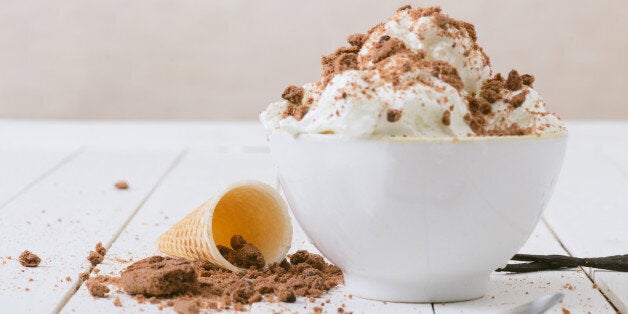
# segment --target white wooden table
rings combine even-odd
[[[264,133],[257,122],[195,122],[173,123],[133,122],[81,122],[13,121],[0,121],[0,313],[89,313],[160,312],[155,305],[138,303],[126,295],[119,294],[123,307],[115,307],[111,298],[97,300],[90,296],[78,278],[78,274],[89,270],[91,265],[84,259],[97,242],[102,241],[109,250],[104,263],[98,266],[101,274],[116,274],[132,261],[158,253],[154,245],[157,236],[222,187],[238,179],[258,179],[276,185],[275,170],[266,146]],[[521,252],[537,254],[568,254],[581,257],[628,254],[628,122],[573,122],[569,124],[570,137],[566,160],[555,194],[541,223]],[[343,302],[354,313],[494,313],[559,290],[567,295],[563,303],[553,308],[551,313],[562,313],[563,307],[574,313],[628,313],[628,273],[577,269],[517,275],[493,274],[487,296],[474,301],[444,304],[404,304],[370,301],[348,296],[341,287],[331,292],[331,303],[324,305],[325,312],[334,313]],[[295,305],[259,303],[252,307],[251,312],[263,313],[275,310],[310,313],[319,304],[300,299]],[[25,248],[43,257],[39,268],[23,268],[17,261],[17,257]],[[315,251],[296,224],[292,250],[304,248]],[[127,180],[131,187],[127,190],[115,190],[112,185],[116,180]]]

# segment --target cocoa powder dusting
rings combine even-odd
[[[21,265],[25,267],[36,267],[40,265],[41,259],[40,257],[27,250],[25,250],[19,255],[19,259],[18,260]]]

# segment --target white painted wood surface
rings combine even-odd
[[[142,304],[123,294],[111,293],[122,300],[123,307],[115,307],[111,298],[97,300],[91,297],[77,279],[79,273],[91,267],[84,257],[101,240],[110,249],[104,263],[98,266],[101,274],[117,274],[132,261],[157,253],[154,243],[159,234],[221,188],[237,179],[258,179],[276,185],[275,170],[266,147],[264,133],[256,122],[249,123],[67,122],[0,121],[0,288],[0,305],[11,312],[50,313],[99,313],[158,312],[156,305]],[[578,256],[595,256],[628,253],[628,198],[628,122],[620,123],[569,123],[570,139],[566,162],[553,199],[542,222],[520,252],[539,254],[572,254]],[[626,313],[628,301],[628,273],[576,270],[514,275],[496,273],[492,276],[487,296],[477,300],[443,305],[386,303],[348,297],[341,287],[332,291],[324,310],[332,314],[343,302],[349,312],[360,313],[495,313],[552,292],[561,291],[567,296],[562,304],[552,308],[551,313],[560,313],[563,307],[574,313],[615,313],[613,306]],[[301,299],[295,304],[257,303],[250,310],[255,313],[266,313],[275,310],[289,312],[310,312],[318,304]],[[15,259],[23,249],[30,249],[44,258],[39,268],[22,268]],[[316,251],[296,224],[292,251],[302,248]],[[112,183],[120,179],[128,180],[132,189],[121,191],[113,188]]]

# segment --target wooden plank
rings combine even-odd
[[[565,297],[562,303],[551,308],[547,313],[563,313],[562,308],[566,309],[573,313],[616,313],[613,309],[585,275],[582,270],[569,272],[557,271],[527,274],[502,275],[494,274],[491,279],[487,296],[480,299],[466,302],[442,304],[435,304],[436,314],[447,313],[499,313],[542,296],[558,292],[564,293]]]
[[[628,140],[625,136],[628,132],[627,123],[617,123],[602,125],[584,125],[576,129],[571,136],[562,173],[548,211],[545,216],[548,223],[571,254],[580,257],[590,257],[626,254],[628,246],[628,230],[625,226],[628,216],[626,209],[628,198],[626,191],[628,184]],[[625,274],[603,271],[590,271],[590,275],[601,290],[616,307],[625,312],[628,305],[628,286]]]
[[[600,270],[594,272],[594,280],[601,290],[617,308],[622,313],[628,313],[628,273],[624,273],[607,271],[598,271]]]
[[[180,152],[173,150],[126,150],[88,150],[41,181],[7,205],[0,216],[0,229],[2,233],[0,275],[0,302],[7,313],[32,313],[51,312],[73,294],[78,285],[78,274],[89,269],[91,265],[86,260],[87,255],[97,242],[101,241],[106,244],[111,242],[173,163]],[[18,263],[17,256],[26,248],[42,257],[42,264],[36,268],[25,268]],[[121,179],[127,180],[131,187],[127,190],[116,190],[112,184]]]
[[[154,246],[155,239],[179,219],[222,188],[232,182],[241,179],[258,179],[274,185],[276,181],[274,167],[268,154],[219,154],[195,151],[191,151],[167,179],[161,185],[141,209],[110,249],[105,261],[99,268],[102,274],[117,274],[130,263],[120,263],[119,259],[136,260],[159,253]],[[83,312],[108,313],[139,312],[154,313],[159,311],[155,305],[147,304],[139,304],[129,296],[122,294],[115,294],[125,305],[121,308],[113,306],[111,295],[108,299],[93,299],[83,285],[63,309],[61,313],[79,313]],[[334,313],[344,302],[347,310],[355,313],[376,312],[387,310],[403,313],[432,313],[431,305],[427,304],[393,304],[348,297],[341,287],[322,299],[329,298],[331,302],[325,305],[326,310]],[[305,312],[311,312],[314,306],[320,306],[320,303],[312,303],[301,298],[294,304],[257,303],[250,310],[254,313],[267,313],[275,310]],[[311,251],[317,251],[306,242],[304,234],[294,221],[295,230],[291,252],[304,247]]]
[[[564,166],[548,210],[545,215],[549,224],[563,242],[565,246],[574,256],[585,257],[603,256],[628,253],[628,228],[624,225],[628,218],[628,212],[625,207],[628,202],[628,194],[625,189],[628,185],[628,176],[619,165],[603,153],[611,148],[617,142],[591,141],[579,141],[573,138],[569,144]]]
[[[76,155],[77,149],[68,148],[66,149],[44,149],[22,148],[0,148],[0,213],[5,205],[45,176],[71,159]]]
[[[561,305],[554,306],[549,313],[562,313],[562,308],[568,309],[573,313],[615,313],[612,307],[598,290],[594,288],[590,280],[581,269],[568,271],[542,272],[523,274],[492,273],[486,297],[471,301],[445,304],[435,304],[435,313],[498,313],[542,296],[560,291],[566,295]],[[536,254],[567,254],[543,222],[540,222],[533,234],[520,251],[521,253]]]
[[[36,121],[0,120],[0,143],[11,146],[27,144],[34,147],[66,145],[70,144],[91,147],[107,147],[111,148],[132,147],[160,147],[164,148],[181,147],[191,147],[210,148],[225,152],[231,150],[238,150],[250,148],[259,149],[266,147],[266,135],[260,122],[254,120],[237,122],[196,122],[192,121],[182,122],[127,121]]]

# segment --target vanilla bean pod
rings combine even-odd
[[[582,266],[615,271],[628,272],[628,255],[618,255],[605,257],[591,258],[582,258],[560,255],[543,255],[515,254],[510,260],[528,262],[530,263],[523,263],[509,264],[503,268],[495,270],[499,272],[529,272],[547,270],[556,270],[568,268],[572,268]]]
[[[570,267],[566,267],[554,264],[541,262],[532,262],[528,263],[519,263],[507,264],[505,267],[496,269],[495,272],[503,272],[522,273],[535,272],[547,270],[557,270],[564,269]]]

